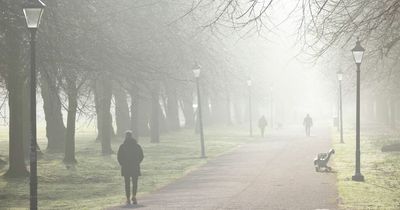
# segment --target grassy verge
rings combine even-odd
[[[67,168],[62,162],[63,154],[47,154],[38,162],[39,188],[39,209],[98,209],[124,202],[123,181],[115,155],[108,157],[100,156],[100,145],[94,141],[95,136],[91,134],[82,134],[77,137],[77,150],[76,155],[78,163],[75,167]],[[207,159],[200,159],[200,145],[198,136],[194,134],[193,130],[184,130],[162,136],[160,144],[151,144],[147,138],[141,138],[139,142],[143,147],[145,155],[145,159],[142,165],[142,176],[139,182],[139,195],[151,192],[183,176],[187,173],[205,163]],[[229,128],[207,128],[206,135],[206,148],[208,159],[229,151],[238,145],[250,140],[244,130]],[[27,179],[7,180],[0,178],[0,209],[26,209],[29,204],[29,183]],[[7,154],[7,141],[0,141],[0,153]],[[121,142],[114,142],[112,146],[116,151]],[[0,174],[6,172],[3,167]]]
[[[394,143],[400,141],[400,137],[399,133],[391,132],[382,128],[376,128],[372,129],[363,129],[361,137],[361,171],[365,178],[365,182],[353,182],[350,177],[354,174],[355,152],[355,134],[354,130],[349,130],[345,132],[345,144],[335,143],[339,141],[339,136],[336,134],[334,146],[336,154],[334,161],[337,172],[337,181],[339,196],[341,201],[340,206],[341,209],[349,209],[353,210],[362,209],[400,209],[400,153],[382,153],[380,148],[384,145]]]

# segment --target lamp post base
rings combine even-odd
[[[365,180],[363,175],[361,173],[357,173],[359,174],[354,174],[356,175],[352,176],[352,180],[355,181],[360,182],[364,182],[364,180]]]

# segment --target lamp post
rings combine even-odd
[[[252,80],[249,78],[247,81],[248,91],[249,99],[248,97],[249,103],[248,101],[249,109],[249,130],[251,138],[253,135],[252,118],[252,102],[251,98],[252,92],[251,88],[252,84]]]
[[[363,57],[364,52],[365,50],[361,45],[359,39],[357,39],[356,45],[352,50],[353,57],[355,62],[357,66],[357,86],[356,107],[356,156],[355,175],[351,177],[353,181],[364,181],[364,176],[361,174],[360,169],[360,68]]]
[[[30,107],[31,136],[30,157],[30,210],[37,210],[37,148],[36,125],[36,79],[35,44],[36,32],[40,23],[41,17],[45,8],[45,4],[39,0],[27,0],[24,5],[23,10],[28,29],[30,30],[31,63],[30,65],[31,69],[30,76]]]
[[[337,77],[339,84],[339,114],[340,122],[339,120],[340,126],[340,143],[344,143],[343,138],[343,118],[342,101],[342,85],[343,73],[341,70],[337,72]]]
[[[203,126],[202,118],[201,103],[200,88],[199,83],[199,79],[201,71],[201,66],[196,63],[192,70],[195,78],[196,79],[197,95],[197,105],[198,103],[197,110],[198,118],[197,118],[199,122],[200,135],[201,151],[201,158],[206,158],[205,151],[204,139]]]

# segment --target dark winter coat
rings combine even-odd
[[[310,116],[306,116],[304,119],[303,124],[305,127],[312,127],[313,125],[313,121],[311,117]]]
[[[268,124],[267,121],[263,115],[259,120],[258,123],[258,125],[260,129],[264,129],[267,125]]]
[[[144,158],[143,151],[140,145],[136,143],[136,141],[132,139],[127,139],[119,148],[117,156],[118,160],[118,161],[121,167],[121,176],[129,176],[136,177],[141,175],[140,166],[140,164]]]

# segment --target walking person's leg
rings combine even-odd
[[[133,176],[132,179],[132,202],[133,204],[137,204],[136,194],[137,192],[138,178],[137,176]]]
[[[125,191],[127,200],[127,204],[130,204],[130,193],[131,195],[130,188],[130,177],[128,176],[124,176],[125,184]]]

